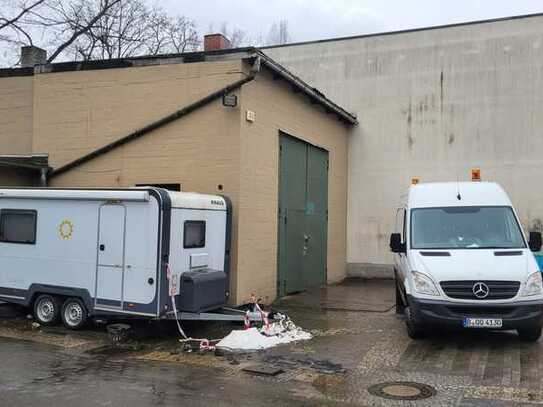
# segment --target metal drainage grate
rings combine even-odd
[[[368,388],[368,392],[373,395],[384,398],[394,400],[418,400],[428,398],[434,396],[437,392],[432,386],[414,382],[403,382],[399,381],[397,382],[387,382],[373,385]]]

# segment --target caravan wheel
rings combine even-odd
[[[83,302],[78,298],[67,298],[62,307],[61,317],[63,323],[66,328],[75,330],[79,329],[85,325],[88,316],[86,308]]]
[[[35,300],[34,305],[34,317],[40,325],[49,326],[53,325],[58,322],[60,314],[60,302],[57,297],[47,294],[42,294]]]

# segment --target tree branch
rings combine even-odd
[[[28,13],[33,9],[43,3],[46,0],[39,0],[35,2],[30,6],[23,8],[18,15],[11,19],[10,20],[3,18],[2,19],[4,22],[0,24],[0,30],[1,30],[18,22],[24,15]]]
[[[111,2],[107,1],[104,4],[102,9],[84,26],[80,29],[75,31],[69,39],[58,47],[48,59],[47,62],[50,63],[63,51],[76,41],[78,37],[90,30],[96,23],[96,22],[108,12],[110,8],[122,0],[112,0]]]

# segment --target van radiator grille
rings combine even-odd
[[[476,280],[472,281],[444,281],[440,283],[442,289],[448,297],[459,299],[480,300],[488,300],[509,299],[515,297],[520,287],[520,282],[516,281],[501,281]],[[474,295],[473,290],[473,286],[480,282],[485,284],[488,286],[489,290],[488,296],[484,298],[479,298]]]

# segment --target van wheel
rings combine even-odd
[[[422,339],[426,337],[426,332],[422,326],[415,321],[410,307],[405,307],[406,326],[408,335],[411,339],[417,340],[418,339]]]
[[[61,315],[62,321],[65,327],[69,329],[75,330],[79,329],[83,327],[87,321],[88,313],[84,304],[82,300],[74,297],[66,299],[62,307]]]
[[[541,336],[542,332],[542,327],[540,326],[535,326],[531,327],[518,329],[517,330],[519,336],[522,341],[531,342],[537,342]]]
[[[396,282],[395,287],[395,304],[396,314],[399,315],[405,315],[405,307],[398,284]]]
[[[50,326],[54,325],[59,322],[60,310],[60,301],[57,297],[47,294],[42,294],[35,300],[33,309],[34,317],[38,323],[44,326]]]

